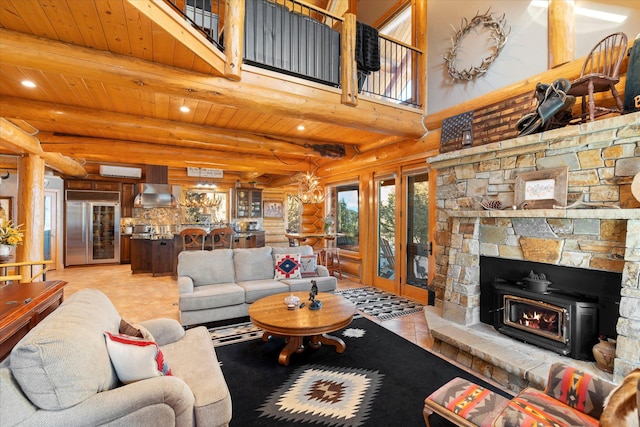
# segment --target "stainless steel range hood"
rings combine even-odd
[[[159,207],[176,207],[176,201],[171,192],[171,186],[168,184],[161,184],[143,183],[138,185],[138,194],[134,200],[134,207],[150,208]]]

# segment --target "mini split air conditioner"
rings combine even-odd
[[[100,168],[100,176],[111,177],[134,178],[141,178],[142,172],[141,168],[136,168],[115,166],[101,165]]]

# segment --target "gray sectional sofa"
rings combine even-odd
[[[0,363],[0,426],[7,426],[195,426],[228,426],[232,412],[230,393],[224,378],[208,331],[203,326],[186,330],[174,319],[156,319],[139,324],[153,336],[172,372],[172,376],[155,376],[126,384],[120,383],[106,341],[105,332],[118,333],[121,328],[121,318],[110,300],[101,291],[86,289],[74,294],[26,335],[12,350],[8,358]]]
[[[177,270],[178,276],[180,321],[183,326],[192,325],[247,316],[250,304],[261,298],[273,294],[311,290],[311,280],[316,280],[319,292],[333,292],[337,286],[337,279],[330,275],[325,266],[317,265],[317,277],[275,280],[274,256],[290,254],[313,255],[313,248],[305,245],[295,247],[269,247],[242,249],[219,249],[211,251],[184,251],[179,254]]]

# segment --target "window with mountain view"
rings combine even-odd
[[[359,251],[359,192],[358,183],[343,185],[335,187],[336,195],[336,207],[335,211],[336,223],[336,231],[343,235],[338,237],[337,242],[338,247],[345,250],[355,251]]]

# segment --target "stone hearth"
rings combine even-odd
[[[441,311],[441,320],[448,324],[434,328],[437,316],[427,315],[437,346],[443,353],[452,351],[452,346],[478,360],[475,364],[482,370],[482,361],[505,370],[505,376],[513,376],[508,386],[515,389],[519,387],[515,378],[528,381],[527,373],[547,364],[544,357],[525,366],[516,359],[510,366],[479,350],[488,338],[484,333],[478,338],[477,330],[486,331],[486,325],[479,325],[480,302],[479,259],[481,255],[622,273],[622,287],[617,330],[617,348],[613,379],[617,382],[640,364],[640,237],[640,204],[631,195],[630,185],[635,174],[640,172],[640,113],[635,113],[438,155],[428,161],[431,169],[437,173],[436,275],[431,285],[436,294],[435,309]],[[574,209],[534,209],[482,210],[480,200],[495,200],[508,207],[515,205],[515,182],[519,173],[567,166],[568,195],[567,204],[581,199],[589,205]],[[528,348],[523,354],[539,353]]]

